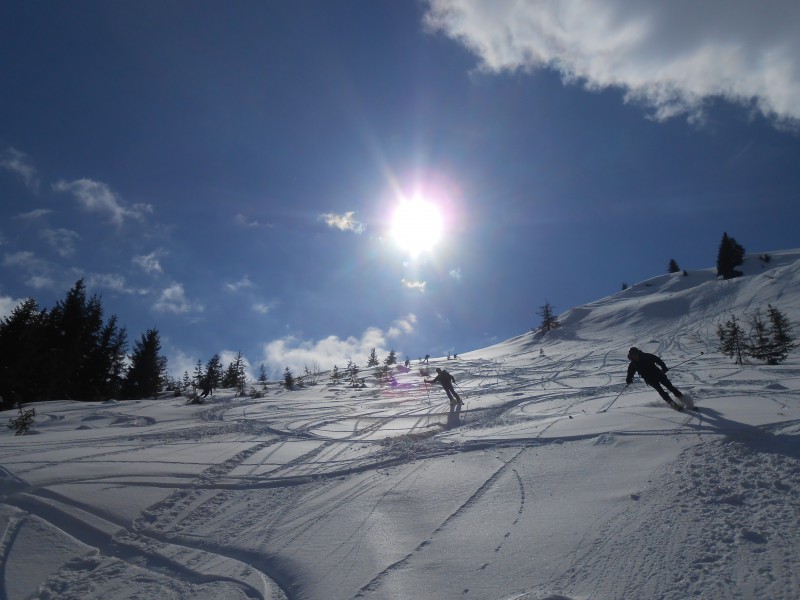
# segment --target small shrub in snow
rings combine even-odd
[[[35,414],[35,409],[33,408],[23,411],[21,404],[19,407],[19,416],[11,419],[8,424],[8,428],[15,430],[15,435],[25,435],[34,424]]]

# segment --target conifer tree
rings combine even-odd
[[[368,359],[367,366],[368,367],[373,367],[379,365],[379,360],[377,356],[376,349],[372,348]]]
[[[735,267],[741,265],[744,259],[745,249],[736,242],[735,238],[731,237],[725,232],[719,247],[717,262],[717,275],[723,277],[723,279],[729,279],[741,276],[741,272],[735,269]]]
[[[154,396],[162,390],[166,377],[167,359],[160,354],[161,348],[159,334],[156,329],[150,329],[134,344],[134,350],[130,357],[130,366],[123,384],[123,393],[126,398],[134,399]]]
[[[670,274],[680,272],[680,268],[677,263],[674,259],[670,259],[668,267],[668,271]]]
[[[191,385],[196,389],[202,387],[204,380],[206,376],[206,373],[203,367],[202,361],[198,359],[193,372],[192,380]]]
[[[769,364],[777,364],[784,361],[790,351],[797,346],[791,334],[791,325],[787,317],[776,308],[769,304],[767,312],[770,325],[769,333],[771,345],[770,352],[767,360]]]
[[[553,307],[546,301],[545,305],[541,306],[538,312],[538,314],[542,316],[542,320],[540,326],[540,330],[547,332],[557,327],[558,325],[557,319],[554,313]]]
[[[724,354],[730,357],[735,357],[736,364],[743,364],[742,355],[747,349],[747,345],[744,332],[734,316],[732,316],[731,320],[727,321],[724,326],[720,325],[718,328],[718,334],[720,341],[720,351]]]
[[[754,358],[768,362],[771,354],[771,342],[768,335],[766,324],[760,309],[753,314],[751,321],[751,327],[750,338],[748,344],[748,354]]]
[[[283,375],[284,385],[286,389],[291,390],[294,388],[294,378],[292,373],[288,366],[287,366],[285,370]]]
[[[263,363],[261,363],[260,366],[258,380],[262,387],[262,388],[266,389],[268,380],[266,371],[265,367]]]
[[[387,357],[384,362],[385,365],[390,366],[396,364],[397,360],[395,351],[392,349]]]
[[[214,354],[207,363],[206,368],[206,375],[211,384],[212,388],[217,388],[222,386],[223,371],[221,361],[219,354]]]

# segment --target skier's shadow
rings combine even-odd
[[[459,405],[451,406],[448,415],[447,422],[444,427],[445,430],[449,430],[458,427],[462,425],[461,414],[462,404],[457,404]]]
[[[753,451],[783,455],[791,458],[800,459],[800,443],[798,443],[798,436],[775,433],[771,430],[775,425],[756,426],[728,419],[721,412],[709,407],[703,407],[701,412],[695,414],[702,423],[692,425],[699,429],[709,430],[721,433],[731,440],[747,446]],[[779,426],[784,427],[790,426],[793,422],[781,422]]]

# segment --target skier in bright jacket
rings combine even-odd
[[[437,376],[432,380],[425,379],[425,383],[440,383],[447,394],[451,405],[463,404],[459,396],[454,389],[453,386],[455,379],[448,371],[440,368],[436,368]]]
[[[654,388],[667,403],[674,408],[682,409],[682,406],[674,402],[666,391],[661,386],[663,385],[679,399],[684,396],[670,381],[666,375],[668,368],[660,357],[653,354],[641,352],[637,347],[631,347],[627,357],[630,361],[627,372],[626,384],[631,385],[634,375],[638,372],[644,380],[646,384]]]

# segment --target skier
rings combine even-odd
[[[213,395],[213,390],[211,378],[207,376],[202,383],[202,388],[203,390],[199,397],[204,398],[209,395]]]
[[[631,361],[628,367],[626,382],[630,386],[637,371],[648,385],[653,387],[666,402],[673,408],[681,411],[684,407],[674,402],[666,391],[662,388],[662,384],[679,399],[684,396],[670,381],[666,375],[668,368],[660,357],[653,354],[641,352],[637,347],[631,347],[627,357]]]
[[[459,396],[454,390],[453,385],[455,382],[455,378],[447,371],[437,367],[436,369],[437,375],[433,380],[424,379],[425,383],[433,384],[434,383],[440,383],[445,391],[450,401],[451,406],[459,405],[463,404]]]

